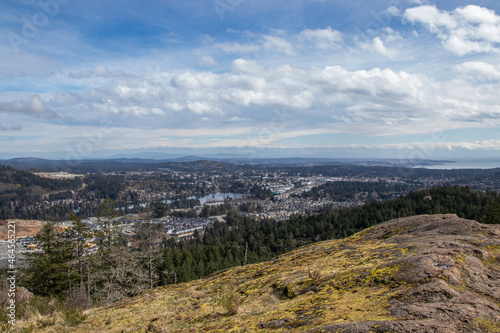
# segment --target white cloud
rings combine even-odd
[[[251,53],[259,51],[262,49],[262,45],[254,44],[231,43],[215,43],[212,47],[218,48],[227,53]]]
[[[100,65],[94,68],[94,69],[83,72],[82,73],[70,74],[70,77],[85,79],[92,78],[119,78],[125,76],[125,74],[123,70],[116,70],[110,71],[107,67],[103,65]]]
[[[263,42],[263,46],[266,50],[271,51],[278,51],[287,55],[294,55],[295,53],[294,49],[291,43],[282,38],[274,36],[270,36],[266,35],[267,36],[263,36],[264,41]]]
[[[334,49],[339,47],[339,45],[343,40],[343,36],[340,31],[334,30],[330,27],[325,28],[327,29],[319,29],[315,30],[305,29],[301,31],[298,35],[299,40],[308,42],[312,42],[316,47],[323,50],[330,49]]]
[[[201,124],[202,117],[223,131],[228,122],[239,122],[244,120],[248,126],[257,126],[270,117],[268,111],[278,108],[285,108],[294,114],[293,126],[304,129],[328,126],[331,130],[360,134],[382,135],[425,132],[432,128],[443,129],[459,126],[491,127],[500,125],[500,97],[493,93],[488,93],[487,98],[474,94],[476,88],[471,80],[459,80],[447,82],[438,82],[421,75],[387,69],[374,68],[370,70],[350,71],[341,66],[332,66],[305,69],[290,65],[266,66],[254,60],[237,59],[232,62],[231,71],[223,73],[204,71],[185,70],[176,73],[158,72],[155,80],[144,80],[138,76],[106,82],[83,93],[61,93],[44,95],[47,106],[64,116],[80,121],[95,121],[106,115],[112,116],[118,126],[143,126],[147,128],[195,128]],[[487,64],[469,62],[456,67],[456,72],[463,76],[489,76],[497,79],[500,71]]]
[[[252,53],[263,51],[274,53],[281,53],[289,56],[293,55],[297,55],[297,48],[301,48],[308,51],[312,46],[320,50],[338,49],[343,41],[343,35],[340,31],[334,30],[330,27],[314,30],[308,29],[303,29],[300,33],[293,35],[288,35],[283,31],[276,30],[271,34],[252,35],[246,34],[248,38],[252,40],[247,43],[214,43],[212,47],[220,49],[227,53],[235,53],[239,54]]]
[[[244,58],[240,58],[233,61],[231,67],[232,71],[237,72],[245,72],[250,73],[261,72],[261,73],[266,70],[264,66],[256,62],[257,61],[242,59]]]
[[[281,37],[272,35],[261,35],[255,43],[249,43],[245,44],[237,43],[215,43],[212,47],[218,48],[227,53],[252,53],[264,50],[269,52],[276,53],[282,53],[286,55],[295,55],[294,49],[291,43],[285,39]]]
[[[387,9],[387,12],[393,16],[400,16],[401,14],[400,10],[396,7],[394,6],[392,6]]]
[[[250,118],[245,118],[234,116],[229,119],[230,122],[241,122],[250,121]]]
[[[442,31],[443,28],[451,30],[457,27],[458,23],[454,17],[449,12],[443,11],[438,10],[436,6],[426,5],[421,6],[412,8],[406,10],[403,17],[412,22],[419,22],[427,26],[430,31],[438,33]]]
[[[211,67],[209,66],[214,66],[218,65],[218,62],[212,57],[208,55],[203,55],[199,57],[198,56],[197,62],[199,65],[204,66]]]
[[[477,80],[481,82],[491,81],[496,80],[500,80],[500,67],[484,62],[477,61],[475,62],[465,62],[455,67],[456,70]]]
[[[383,55],[392,59],[396,57],[397,55],[397,51],[389,49],[388,50],[384,44],[384,43],[380,37],[376,37],[369,43],[360,43],[360,47],[364,50],[371,51],[369,52],[379,53]]]
[[[487,8],[474,5],[470,5],[450,11],[439,10],[436,6],[430,5],[424,5],[408,9],[404,13],[404,18],[413,23],[421,23],[430,31],[436,34],[442,41],[445,48],[457,55],[461,56],[473,53],[498,53],[500,50],[498,47],[500,42],[500,16],[496,15],[494,11]]]
[[[371,40],[368,40],[365,35],[365,40],[357,40],[357,46],[363,50],[373,53],[378,53],[392,59],[396,58],[399,52],[395,49],[390,48],[386,46],[389,43],[402,39],[401,35],[396,31],[389,27],[384,27],[381,31],[380,35],[375,37]],[[360,37],[356,37],[357,39]]]
[[[463,8],[456,8],[455,13],[460,16],[468,22],[471,23],[481,24],[496,25],[500,24],[500,17],[496,15],[494,11],[487,8],[481,7],[474,5],[470,5]]]
[[[500,140],[490,139],[492,140],[488,140],[465,142],[447,142],[443,141],[421,142],[399,143],[389,144],[379,144],[375,145],[359,144],[345,145],[329,146],[329,148],[334,149],[344,148],[359,149],[397,149],[406,150],[427,151],[450,150],[454,151],[461,150],[481,150],[500,151]]]
[[[224,113],[220,107],[211,105],[211,104],[199,101],[194,101],[196,102],[188,102],[187,104],[187,108],[194,113],[198,115],[213,114],[224,114]]]
[[[240,58],[233,61],[228,72],[201,71],[186,69],[173,72],[158,70],[150,77],[115,71],[121,75],[107,79],[90,80],[88,90],[48,93],[30,98],[18,96],[9,100],[8,94],[1,95],[0,112],[10,116],[1,120],[3,124],[23,124],[22,119],[43,114],[44,124],[53,123],[43,112],[56,111],[61,117],[59,122],[67,122],[66,134],[71,136],[74,124],[98,124],[103,117],[110,119],[119,130],[114,135],[108,135],[110,147],[120,147],[118,133],[130,141],[134,133],[143,133],[144,137],[132,145],[137,148],[148,140],[159,146],[167,142],[177,142],[177,138],[204,138],[209,146],[226,145],[246,146],[249,141],[240,137],[267,128],[274,122],[273,110],[286,110],[291,117],[286,122],[278,121],[282,129],[266,140],[265,145],[282,144],[281,140],[300,140],[300,136],[343,132],[366,136],[408,135],[439,130],[467,128],[492,128],[500,126],[500,98],[497,93],[500,83],[500,67],[484,62],[466,62],[455,67],[456,79],[440,82],[423,75],[377,67],[367,70],[350,70],[342,66],[302,67],[290,65],[265,65],[260,61]],[[120,68],[112,65],[80,72],[107,76],[111,71],[106,68]],[[69,73],[64,81],[67,86],[82,80]],[[487,83],[488,91],[477,94],[477,81]],[[160,142],[161,132],[167,133],[171,141]],[[398,34],[387,30],[384,36],[393,36],[397,40]],[[33,127],[26,126],[19,132],[26,133]],[[257,145],[259,140],[249,140]],[[386,42],[382,36],[379,41]],[[130,136],[125,134],[130,129]]]

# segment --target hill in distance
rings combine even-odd
[[[204,156],[186,155],[171,155],[157,156],[154,158],[147,154],[134,156],[118,155],[105,159],[58,160],[53,160],[30,157],[4,160],[0,160],[0,165],[4,165],[16,168],[22,170],[34,169],[46,171],[87,172],[147,169],[153,169],[167,167],[176,166],[180,163],[186,163],[204,161],[218,162],[222,164],[274,166],[284,166],[288,167],[297,166],[331,165],[336,166],[342,165],[375,166],[409,167],[440,164],[453,161],[418,160],[418,162],[401,159],[362,159],[330,158],[294,157],[252,158],[246,158],[236,155],[231,155],[221,154]]]
[[[455,215],[424,215],[387,221],[345,239],[320,242],[293,251],[268,262],[232,268],[192,282],[153,289],[139,296],[104,307],[89,310],[86,319],[75,327],[65,327],[63,322],[57,321],[53,326],[39,329],[48,332],[322,332],[500,332],[500,225],[487,225],[459,218]]]

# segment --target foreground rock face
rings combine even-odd
[[[70,328],[72,332],[147,332],[377,332],[500,332],[500,225],[484,225],[474,221],[461,219],[454,215],[425,215],[389,221],[363,231],[346,239],[316,243],[296,250],[269,262],[230,269],[198,281],[156,289],[138,297],[103,308],[90,311],[86,320],[78,326]],[[56,332],[63,330],[62,323],[45,329]]]
[[[499,269],[500,259],[500,227],[495,225],[484,225],[474,221],[461,219],[454,215],[436,215],[432,216],[419,216],[390,221],[370,229],[366,239],[386,238],[387,242],[405,246],[407,255],[391,261],[388,265],[402,265],[394,278],[397,282],[409,284],[409,288],[391,297],[388,308],[394,320],[384,322],[376,321],[346,324],[328,325],[312,331],[331,332],[483,332],[490,330],[494,332],[500,331],[500,273]]]

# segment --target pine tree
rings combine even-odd
[[[41,251],[32,253],[27,256],[26,282],[30,290],[36,294],[45,295],[59,295],[66,291],[70,292],[71,286],[71,281],[68,277],[68,272],[70,268],[70,261],[74,258],[74,254],[71,250],[71,245],[61,228],[51,222],[44,225],[35,237]]]
[[[491,201],[485,206],[484,211],[483,219],[486,223],[495,224],[500,224],[500,203],[499,203],[495,201]]]

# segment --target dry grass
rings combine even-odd
[[[349,322],[360,320],[389,320],[387,309],[390,289],[382,278],[396,272],[398,268],[379,268],[384,263],[394,256],[392,246],[378,241],[364,241],[355,234],[351,239],[318,243],[299,249],[270,262],[233,268],[198,281],[155,289],[135,298],[127,300],[102,308],[89,310],[85,317],[71,323],[71,332],[208,332],[219,331],[240,332],[258,330],[278,332],[302,331],[322,323]],[[41,331],[62,330],[67,329],[69,320],[58,320],[48,328],[37,325]],[[265,326],[277,320],[285,321],[283,325],[273,328]],[[344,247],[349,242],[349,250]]]

